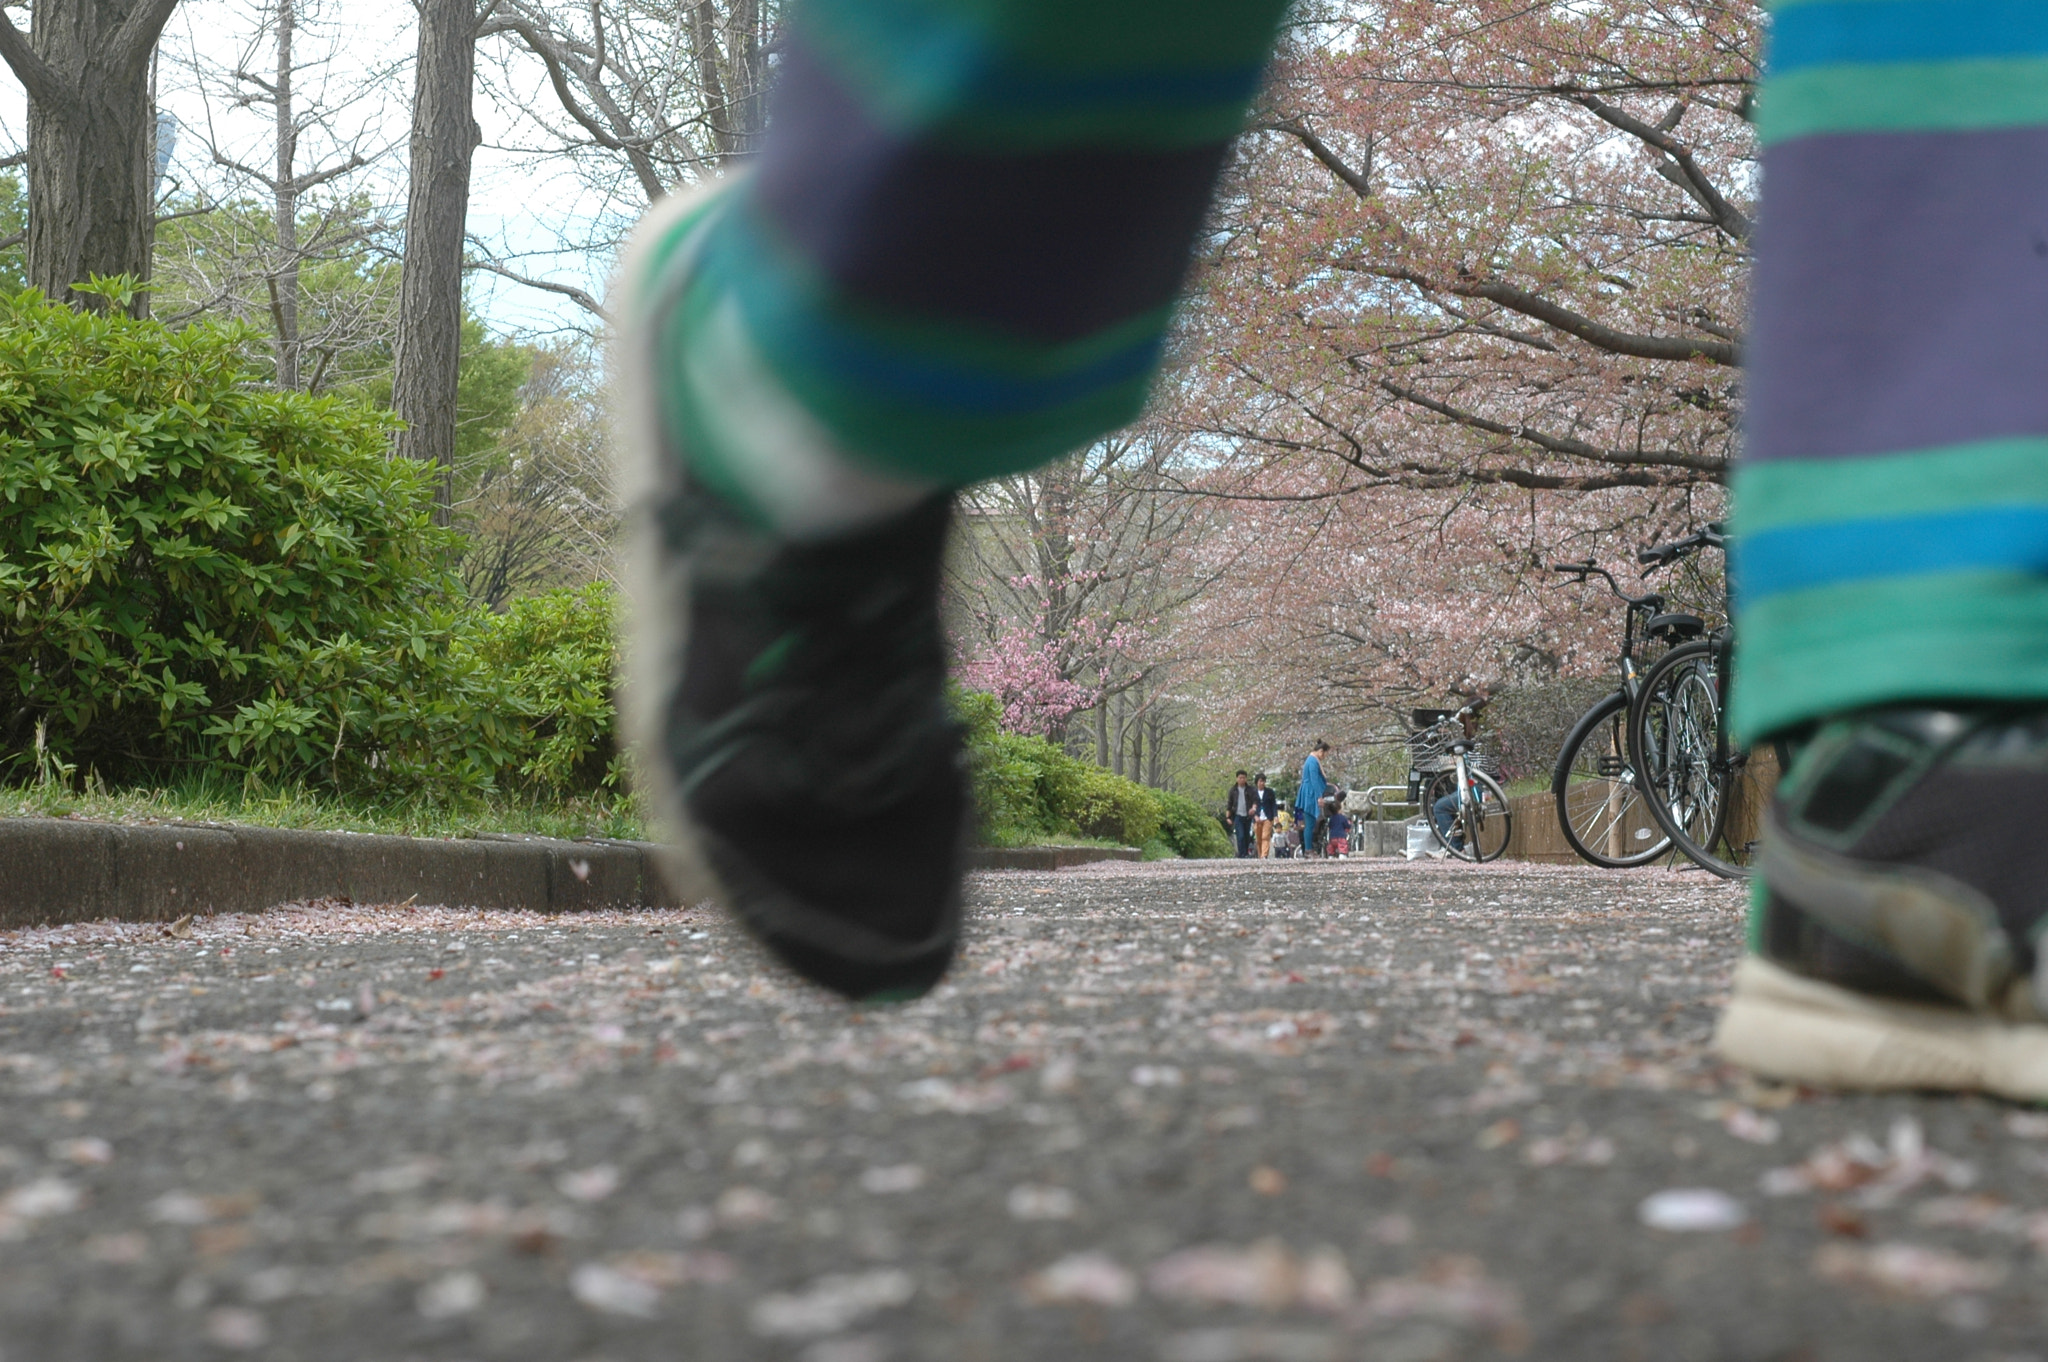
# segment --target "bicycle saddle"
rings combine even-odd
[[[1659,613],[1651,617],[1644,626],[1647,635],[1675,642],[1679,640],[1700,637],[1705,631],[1705,621],[1700,617],[1690,613]]]

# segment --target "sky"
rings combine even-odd
[[[296,48],[299,92],[338,107],[333,136],[310,133],[301,139],[300,171],[326,164],[343,140],[389,152],[347,182],[402,213],[416,21],[409,0],[300,0],[302,30]],[[480,57],[476,115],[484,137],[474,162],[468,228],[527,274],[569,283],[602,298],[611,260],[560,250],[560,243],[602,212],[603,200],[557,159],[531,154],[544,139],[530,121],[488,88],[502,76],[497,64]],[[263,7],[252,0],[183,0],[166,30],[157,58],[158,105],[178,119],[177,143],[167,177],[179,187],[224,191],[233,181],[211,162],[211,145],[250,164],[268,167],[275,154],[270,110],[235,106],[219,77],[245,61],[261,73],[275,69],[275,52],[266,39],[249,54]],[[590,314],[566,299],[476,271],[469,283],[469,302],[492,329],[507,335],[539,335],[592,324]],[[26,100],[19,83],[0,65],[0,145],[17,150],[25,132]],[[544,72],[530,59],[512,74],[519,91],[551,105]],[[26,29],[27,8],[8,5],[9,17]]]

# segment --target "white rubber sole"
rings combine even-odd
[[[1838,1089],[1979,1091],[2019,1100],[2048,1100],[2048,1025],[2011,1022],[1965,1011],[1875,997],[1810,979],[1753,956],[1744,959],[1735,974],[1733,998],[1717,1026],[1713,1046],[1728,1061],[1772,1079]]]
[[[687,657],[690,586],[688,566],[664,553],[657,517],[680,476],[661,439],[659,397],[661,377],[652,368],[651,308],[636,304],[636,293],[658,287],[648,276],[655,243],[730,182],[716,182],[673,193],[649,208],[628,242],[610,292],[618,322],[611,351],[615,494],[623,528],[623,583],[627,603],[620,683],[619,717],[634,786],[641,794],[660,850],[656,858],[669,885],[685,904],[726,897],[698,844],[666,763],[646,756],[663,742],[666,716]]]

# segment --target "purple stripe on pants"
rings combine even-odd
[[[1081,339],[1168,304],[1178,290],[1227,145],[1219,144],[1174,150],[1122,150],[1080,146],[1040,153],[973,151],[900,137],[877,125],[821,62],[794,41],[783,59],[771,134],[753,192],[764,211],[833,283],[856,299],[920,319],[978,323],[1018,336],[1055,343]]]
[[[1765,191],[1750,333],[1746,456],[1753,460],[1847,457],[1924,449],[1997,438],[2048,433],[2048,127],[1987,132],[1841,135],[1798,139],[1766,150],[1763,163]]]

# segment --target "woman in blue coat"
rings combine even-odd
[[[1293,808],[1302,827],[1304,848],[1313,847],[1317,821],[1321,810],[1320,802],[1329,787],[1322,769],[1322,759],[1330,750],[1329,743],[1318,740],[1304,759]]]

